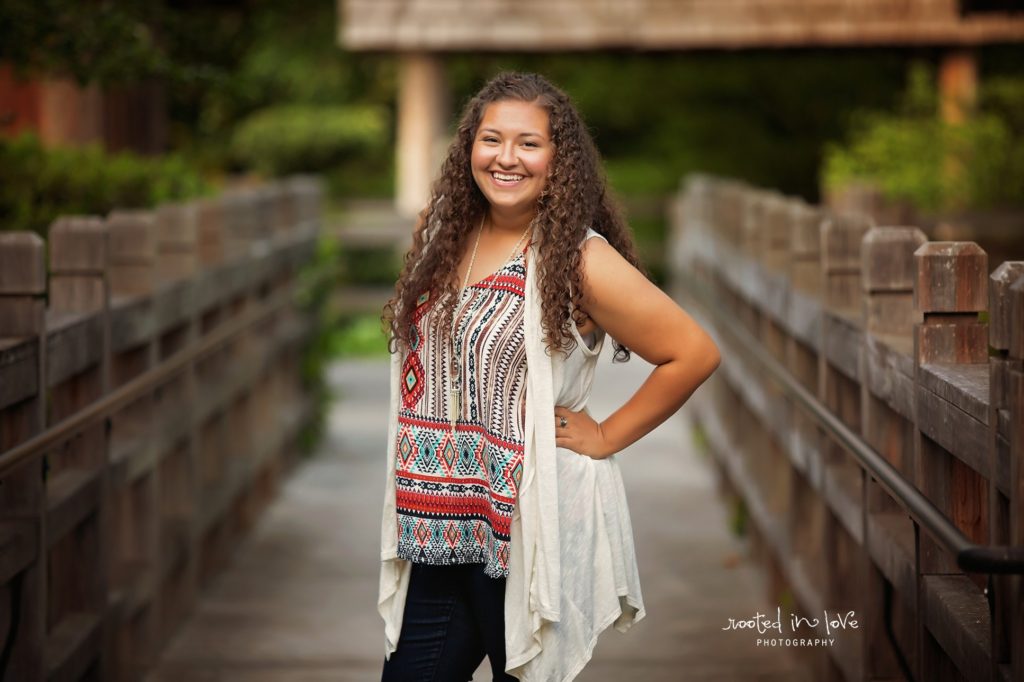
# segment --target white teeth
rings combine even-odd
[[[508,175],[496,172],[491,174],[497,179],[505,181],[517,181],[523,179],[524,176],[520,175]]]

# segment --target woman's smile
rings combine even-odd
[[[492,171],[491,174],[496,184],[500,187],[513,187],[518,186],[525,176],[521,174],[509,173],[504,173],[496,171]]]

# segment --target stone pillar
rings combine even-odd
[[[977,61],[975,53],[969,49],[954,49],[945,53],[942,58],[939,70],[940,113],[943,120],[948,123],[959,124],[970,118],[977,99]]]
[[[943,55],[939,69],[939,106],[941,119],[948,125],[959,126],[971,119],[976,106],[977,96],[977,60],[974,52],[969,49],[952,49]],[[947,150],[942,170],[948,195],[952,196],[950,209],[965,209],[969,199],[965,190],[967,169],[962,158]]]
[[[425,53],[407,53],[400,56],[396,160],[396,208],[402,216],[413,217],[427,204],[431,184],[438,173],[447,142],[447,128],[449,113],[449,98],[442,59],[436,55]]]

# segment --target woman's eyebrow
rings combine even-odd
[[[521,137],[531,136],[544,138],[544,136],[537,132],[530,131],[526,131],[519,134],[518,136]],[[495,133],[500,135],[502,131],[492,128],[485,128],[480,130],[483,132],[490,132]]]

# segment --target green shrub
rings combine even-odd
[[[14,138],[0,140],[0,230],[33,230],[44,236],[49,225],[60,215],[103,215],[115,208],[146,208],[165,201],[200,195],[209,189],[198,172],[177,156],[145,157],[127,153],[107,154],[97,145],[75,148],[45,149],[35,135],[25,134]]]
[[[933,212],[970,208],[1016,205],[1024,204],[1024,123],[1018,108],[1024,105],[1024,80],[998,79],[983,85],[977,113],[962,125],[947,124],[939,119],[937,96],[929,69],[917,65],[911,72],[910,84],[899,112],[862,112],[854,116],[849,144],[827,146],[822,180],[826,188],[832,190],[860,181],[872,182],[891,200],[907,202],[919,210]]]
[[[285,105],[271,107],[258,111],[241,122],[232,136],[231,145],[232,154],[242,163],[267,175],[285,175],[294,173],[326,171],[352,157],[379,154],[386,145],[389,122],[383,109],[370,106],[340,106]]]

